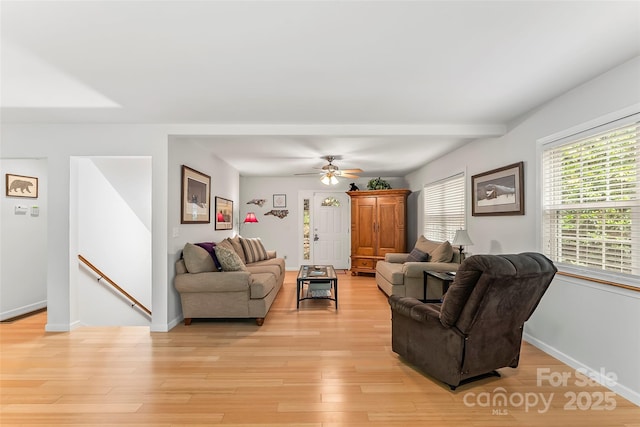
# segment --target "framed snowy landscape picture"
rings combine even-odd
[[[524,162],[520,162],[472,176],[472,216],[478,216],[505,215],[524,215]]]

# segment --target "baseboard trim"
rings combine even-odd
[[[68,324],[55,324],[47,323],[45,326],[45,331],[48,332],[68,332],[72,330],[71,326]]]
[[[41,311],[42,309],[46,309],[47,305],[47,301],[45,300],[31,304],[4,312],[0,313],[0,321],[9,321],[15,318],[17,318],[33,312]]]
[[[525,332],[522,337],[525,341],[546,353],[575,369],[580,369],[587,373],[585,374],[600,384],[628,400],[636,405],[640,406],[640,392],[632,389],[618,382],[611,387],[607,385],[607,379],[602,377],[602,372],[585,365],[572,357],[545,343]]]
[[[181,320],[181,318],[176,318],[167,324],[153,324],[153,322],[150,326],[150,332],[167,332],[171,330],[173,328],[178,325]]]

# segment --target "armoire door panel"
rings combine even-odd
[[[398,231],[397,227],[398,217],[396,209],[395,198],[386,198],[380,197],[378,200],[378,222],[380,225],[378,232],[378,243],[377,247],[382,250],[391,250],[397,248]]]
[[[356,242],[355,253],[357,255],[374,255],[376,246],[375,226],[376,208],[376,199],[374,198],[364,197],[366,198],[359,199],[356,208],[355,216],[357,220],[357,233],[352,231],[352,235],[356,237]]]

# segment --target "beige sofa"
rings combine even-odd
[[[267,259],[251,262],[246,262],[244,270],[234,271],[219,271],[214,268],[210,271],[195,272],[190,273],[187,266],[193,263],[188,259],[182,258],[176,262],[176,276],[173,283],[180,295],[185,325],[190,325],[193,318],[255,318],[257,326],[261,326],[271,306],[283,284],[285,273],[285,260],[277,257],[275,251],[266,251]],[[187,256],[187,244],[183,253]]]
[[[385,255],[385,261],[377,261],[375,277],[377,286],[387,295],[409,296],[419,299],[424,299],[424,271],[450,272],[457,271],[460,264],[460,255],[458,249],[453,247],[447,242],[437,242],[431,241],[421,236],[416,243],[416,248],[429,256],[427,261],[407,261],[410,253],[389,253]],[[441,298],[442,294],[442,282],[435,278],[428,276],[426,298],[432,299]]]

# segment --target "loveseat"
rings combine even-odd
[[[409,296],[419,299],[436,299],[442,297],[442,281],[428,275],[427,290],[427,296],[424,295],[424,271],[449,272],[456,272],[460,264],[460,254],[457,248],[452,247],[448,241],[442,242],[431,241],[420,235],[411,253],[386,253],[384,261],[377,261],[375,277],[377,286],[387,295]]]
[[[260,239],[247,239],[237,236],[232,239],[226,239],[218,244],[210,242],[194,244],[187,243],[182,252],[182,257],[176,263],[176,276],[173,283],[180,295],[185,325],[190,325],[193,318],[255,318],[257,326],[261,326],[284,281],[285,269],[284,259],[277,257],[275,251],[265,251]]]

